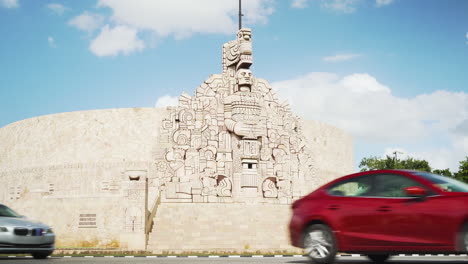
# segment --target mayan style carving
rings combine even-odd
[[[213,75],[197,89],[194,97],[184,93],[179,97],[179,106],[170,109],[171,113],[163,122],[160,143],[172,143],[166,151],[165,160],[157,160],[157,166],[167,201],[198,202],[245,201],[251,199],[258,201],[289,203],[294,199],[305,194],[304,177],[312,174],[313,162],[308,152],[296,117],[291,113],[288,105],[280,103],[267,81],[254,77],[250,69],[253,61],[251,35],[250,29],[240,29],[236,39],[223,45],[223,74]]]

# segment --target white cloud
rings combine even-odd
[[[361,56],[361,54],[336,54],[336,55],[324,57],[322,60],[326,62],[336,62],[347,61]]]
[[[170,95],[165,95],[157,99],[156,104],[155,102],[155,107],[162,107],[173,106],[177,106],[178,104],[178,97],[168,96]]]
[[[19,3],[18,0],[0,0],[0,5],[6,8],[15,8],[19,7]]]
[[[468,31],[466,34],[467,42],[468,45]]]
[[[138,39],[137,32],[135,29],[125,26],[117,26],[113,28],[110,28],[109,25],[105,25],[101,30],[100,34],[92,41],[89,48],[95,55],[100,56],[114,56],[122,53],[126,55],[130,53],[135,51],[139,51],[143,50],[145,46],[142,40]]]
[[[353,74],[346,76],[341,80],[339,84],[353,92],[357,94],[368,93],[385,93],[390,94],[391,90],[387,87],[381,84],[373,77],[367,74]]]
[[[307,0],[293,0],[291,5],[293,8],[297,8],[302,9],[307,7]]]
[[[109,22],[97,38],[92,41],[90,48],[97,56],[115,55],[119,53],[114,50],[123,51],[124,55],[134,51],[141,50],[145,47],[149,47],[167,37],[178,39],[188,38],[194,34],[234,34],[237,30],[238,1],[202,0],[197,1],[187,0],[140,0],[136,1],[120,0],[98,0],[97,8],[110,8]],[[262,24],[267,23],[269,15],[273,13],[275,0],[250,0],[243,2],[243,25],[247,27],[254,24]],[[101,26],[106,17],[85,12],[69,21],[69,24],[90,33]],[[116,35],[116,29],[124,29],[131,29],[132,34],[127,34],[126,38],[114,38],[115,43],[108,43],[112,46],[108,48],[97,44],[104,42],[104,36]],[[145,39],[136,39],[137,34],[144,35]],[[134,40],[129,40],[130,35],[134,36]],[[112,30],[113,34],[109,34]],[[112,50],[112,52],[105,51]]]
[[[397,97],[392,94],[390,88],[378,82],[374,77],[367,74],[353,74],[342,77],[332,73],[319,73],[315,72],[295,79],[272,83],[273,87],[278,90],[280,97],[288,99],[294,112],[306,119],[322,121],[339,127],[351,133],[356,141],[389,146],[396,146],[402,149],[410,149],[409,154],[427,159],[434,168],[455,168],[468,152],[468,133],[454,133],[465,128],[461,124],[468,121],[468,94],[461,92],[437,91],[427,94],[421,94],[412,98]],[[419,148],[404,147],[417,143],[423,146]],[[440,145],[435,144],[431,146],[435,141]]]
[[[52,4],[48,4],[47,7],[49,9],[55,13],[59,15],[63,15],[63,14],[68,8],[63,5],[55,3],[50,3]]]
[[[196,33],[216,33],[231,34],[236,31],[238,6],[238,1],[232,1],[206,0],[199,1],[185,0],[173,0],[169,1],[161,0],[142,0],[138,1],[118,0],[98,0],[98,7],[109,7],[112,11],[112,20],[116,23],[129,26],[138,30],[148,30],[153,32],[162,37],[172,35],[178,38],[188,37]],[[267,17],[273,12],[273,0],[250,0],[243,2],[244,24],[267,23]]]
[[[329,9],[338,13],[350,14],[355,12],[360,4],[364,2],[364,0],[320,0],[320,4],[322,8],[324,8]],[[382,7],[388,5],[389,5],[395,1],[393,0],[375,0],[376,2],[376,6],[378,7]]]
[[[49,36],[47,39],[48,43],[51,48],[55,48],[57,47],[55,41],[53,37]]]
[[[376,3],[377,7],[380,7],[388,5],[394,2],[394,0],[376,0]]]
[[[354,13],[356,10],[356,5],[362,0],[322,0],[321,2],[321,6],[325,8],[327,8],[340,13],[346,13],[344,14]]]
[[[90,33],[94,31],[100,27],[103,24],[104,18],[102,15],[91,13],[86,11],[80,15],[75,17],[68,22],[71,25],[79,29],[87,32]]]

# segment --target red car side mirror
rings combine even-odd
[[[424,188],[417,186],[414,186],[410,187],[404,188],[405,193],[410,196],[415,197],[421,197],[426,195],[427,193],[427,192]]]

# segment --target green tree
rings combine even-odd
[[[468,156],[466,156],[465,160],[458,162],[460,163],[458,172],[455,173],[454,176],[457,179],[464,182],[468,182]]]
[[[449,176],[447,177],[452,177],[454,176],[451,171],[448,168],[443,170],[437,169],[433,170],[432,173],[440,175]]]
[[[399,169],[403,169],[416,170],[420,171],[431,172],[432,171],[430,166],[428,162],[425,160],[414,159],[414,158],[409,157],[406,159],[401,161],[397,161],[397,166],[399,166],[398,170]]]
[[[368,158],[366,157],[361,160],[359,167],[361,171],[375,170],[384,169],[400,169],[417,170],[422,171],[431,172],[431,168],[426,160],[421,160],[410,157],[406,159],[402,160],[396,158],[393,158],[387,155],[386,158],[370,157]]]
[[[390,162],[392,163],[388,163],[388,161],[390,157],[388,156],[387,155],[387,159],[383,159],[373,156],[371,157],[364,157],[361,161],[359,167],[362,171],[375,170],[380,169],[384,169],[393,168],[393,161]]]

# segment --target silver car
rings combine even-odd
[[[51,228],[47,225],[29,220],[24,217],[19,215],[7,206],[0,204],[0,254],[19,254],[30,253],[35,259],[44,259],[51,255],[55,247],[55,236]]]

